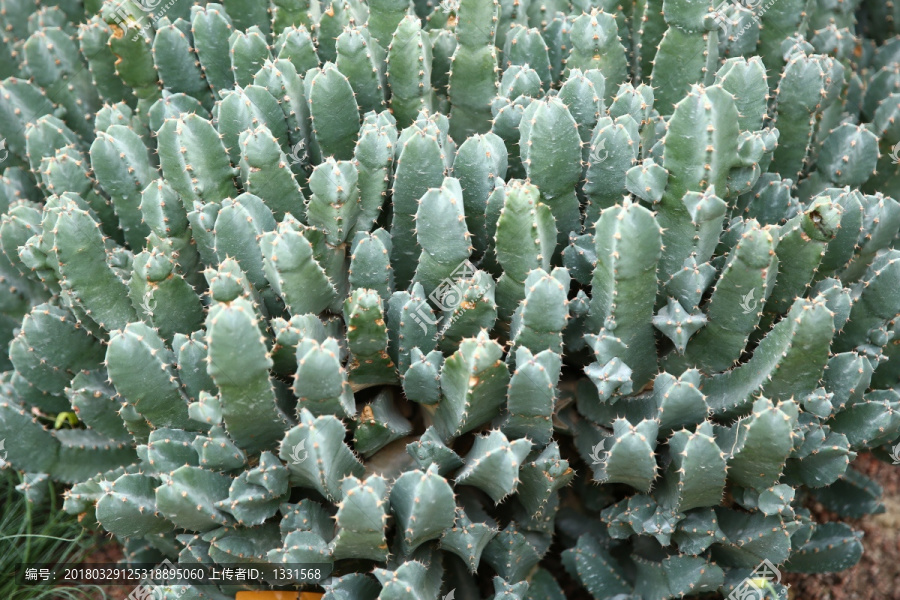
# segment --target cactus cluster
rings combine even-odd
[[[900,184],[900,4],[871,0],[778,0],[746,6],[709,0],[223,0],[221,5],[201,0],[0,0],[0,343],[0,430],[10,466],[26,473],[28,498],[40,501],[51,479],[70,484],[64,509],[117,537],[136,562],[326,564],[325,600],[436,600],[452,592],[461,599],[560,600],[577,588],[594,599],[660,600],[710,592],[729,594],[765,559],[789,572],[837,571],[858,561],[862,535],[841,522],[816,523],[806,506],[811,499],[853,518],[879,508],[880,487],[850,466],[859,451],[881,455],[900,438]],[[225,600],[240,587],[161,587],[165,599]]]

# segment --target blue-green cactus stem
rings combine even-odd
[[[310,135],[309,108],[306,98],[302,79],[293,63],[285,59],[279,58],[273,61],[266,61],[261,69],[254,75],[253,84],[266,88],[279,104],[287,124],[288,143],[278,140],[288,157],[287,164],[300,184],[304,185],[309,170],[313,164],[320,162],[321,158],[317,145],[311,142]]]
[[[348,79],[355,94],[361,113],[380,110],[385,107],[387,90],[384,78],[385,53],[381,46],[372,38],[367,26],[345,30],[336,40],[336,49],[337,55],[335,63],[339,71]]]
[[[349,81],[333,63],[326,63],[322,68],[307,74],[304,79],[305,93],[309,106],[312,129],[312,133],[323,156],[332,156],[338,160],[348,160],[352,158],[360,127],[359,108]]]
[[[509,414],[502,426],[503,433],[512,438],[526,437],[541,446],[550,443],[552,432],[552,424],[551,420],[556,401],[556,386],[559,378],[562,361],[560,355],[550,350],[545,350],[535,355],[524,345],[515,352],[516,362],[507,392],[507,409]]]
[[[88,117],[100,108],[100,100],[91,80],[87,65],[74,40],[68,33],[57,27],[45,27],[34,32],[24,43],[21,48],[24,67],[37,85],[42,87],[50,100],[63,109],[61,113],[67,124],[87,141],[91,140],[94,133]]]
[[[157,332],[142,322],[132,322],[120,331],[112,332],[106,354],[106,365],[109,376],[118,394],[140,414],[153,428],[166,427],[190,430],[195,430],[202,427],[189,419],[187,409],[188,403],[175,374],[174,357]]]
[[[143,278],[146,282],[146,291],[144,296],[135,303],[150,309],[149,313],[150,319],[167,343],[171,343],[174,335],[178,333],[188,335],[200,328],[204,317],[204,308],[200,298],[189,283],[177,271],[172,248],[161,244],[150,251],[142,270],[135,269],[134,277]],[[135,258],[135,267],[139,263]]]
[[[302,225],[287,215],[274,231],[263,233],[259,243],[261,249],[266,278],[272,288],[285,302],[292,314],[317,313],[322,311],[337,298],[337,294],[326,273],[316,260],[313,246],[304,234]]]
[[[683,358],[673,354],[668,357],[665,363],[667,369],[677,369],[684,365],[694,365],[708,373],[724,371],[739,359],[746,346],[750,334],[755,330],[761,315],[761,306],[765,303],[768,280],[774,276],[777,269],[773,238],[770,232],[762,228],[754,221],[750,221],[730,256],[714,288],[706,312],[708,323],[688,344]]]
[[[276,403],[276,393],[268,373],[272,365],[253,305],[243,298],[237,298],[229,302],[220,302],[211,307],[206,322],[209,349],[207,370],[219,390],[224,422],[229,434],[239,446],[249,451],[269,448],[282,438],[288,425],[288,420]],[[239,339],[243,340],[239,345],[235,342]]]
[[[787,315],[772,328],[759,344],[750,361],[730,371],[711,377],[704,382],[703,390],[711,409],[717,413],[729,413],[742,412],[754,392],[761,390],[772,399],[786,399],[801,392],[815,388],[828,358],[828,351],[834,332],[834,315],[820,298],[812,300],[797,298]]]
[[[180,274],[192,285],[196,286],[203,280],[198,270],[200,259],[196,246],[193,240],[187,216],[187,210],[180,196],[166,183],[161,179],[156,179],[142,191],[140,210],[144,221],[152,233],[171,247],[173,257],[177,263]]]
[[[484,271],[477,270],[472,274],[460,275],[454,279],[452,290],[447,292],[439,303],[443,310],[439,346],[442,351],[450,353],[457,349],[462,339],[475,336],[482,330],[493,330],[498,314],[496,299],[496,286],[492,277]],[[466,264],[461,270],[470,270],[470,266]],[[451,295],[456,295],[459,301],[454,304],[455,298]]]
[[[234,78],[231,72],[230,51],[229,39],[233,31],[232,20],[221,4],[209,3],[204,6],[191,6],[191,31],[193,39],[193,44],[207,83],[213,93],[233,88]]]
[[[63,288],[72,290],[78,303],[103,329],[110,330],[122,328],[128,323],[137,319],[137,315],[127,295],[127,287],[109,264],[107,250],[99,225],[89,213],[70,200],[60,210],[55,226],[55,257],[59,264],[60,283]]]
[[[447,439],[460,435],[488,421],[498,414],[503,398],[503,390],[509,382],[509,373],[505,363],[501,362],[502,348],[483,330],[477,337],[463,340],[456,352],[445,361],[441,371],[441,388],[443,397],[434,414],[435,427],[442,438]]]
[[[174,93],[183,93],[198,99],[207,110],[213,106],[213,95],[194,49],[194,44],[190,23],[182,19],[176,19],[171,23],[168,17],[163,16],[155,24],[156,31],[153,42],[152,51],[160,82],[165,88]]]
[[[331,545],[333,554],[336,559],[349,558],[364,558],[382,562],[387,558],[388,547],[385,535],[388,516],[387,508],[388,482],[382,477],[374,475],[362,481],[352,476],[342,482],[342,499],[335,518],[337,531]]]
[[[432,85],[432,55],[431,42],[427,32],[423,31],[420,20],[414,16],[408,14],[399,23],[392,35],[387,51],[387,79],[390,87],[391,99],[391,109],[398,122],[398,127],[404,128],[410,125],[422,110],[432,111],[435,107],[435,100]]]
[[[663,240],[667,250],[662,261],[664,281],[674,275],[694,248],[695,216],[690,209],[693,203],[685,197],[688,192],[708,192],[724,199],[729,195],[729,173],[735,168],[749,166],[758,160],[761,149],[752,147],[750,139],[741,137],[738,127],[738,113],[735,101],[730,93],[718,86],[709,87],[693,86],[689,94],[677,104],[669,122],[664,144],[662,165],[669,173],[669,182],[660,204],[659,221],[665,232]],[[698,129],[702,132],[703,142],[699,144],[685,136],[693,136]],[[711,206],[704,216],[703,220],[709,220],[716,212]]]
[[[297,73],[305,73],[309,70],[320,66],[321,61],[316,51],[316,46],[310,31],[314,25],[305,23],[283,29],[275,38],[273,53],[278,59],[289,61],[295,66]]]
[[[785,177],[796,181],[806,167],[806,162],[815,128],[815,124],[829,81],[832,58],[820,55],[808,55],[801,51],[791,55],[784,68],[776,93],[775,101],[776,117],[774,122],[781,134],[781,142],[775,150],[774,159],[770,168]]]
[[[447,177],[439,188],[432,188],[420,198],[415,219],[415,230],[418,243],[422,250],[416,268],[414,282],[422,284],[424,293],[430,297],[436,292],[435,300],[439,307],[447,307],[453,303],[447,296],[451,291],[452,282],[459,277],[458,273],[467,264],[472,250],[471,236],[466,227],[463,195],[459,180]]]
[[[414,124],[405,130],[399,141],[396,153],[397,157],[392,189],[392,219],[391,223],[392,247],[391,261],[394,269],[396,286],[401,289],[409,285],[416,271],[416,263],[420,252],[415,233],[415,216],[419,207],[419,201],[430,188],[441,188],[447,168],[445,161],[445,151],[441,143],[440,133],[436,128]]]
[[[712,84],[718,59],[718,32],[714,24],[709,23],[710,12],[714,3],[710,0],[695,2],[683,0],[665,0],[663,12],[668,28],[663,36],[654,58],[651,80],[656,91],[659,111],[664,115],[670,114],[671,108],[696,84],[707,85]]]
[[[556,221],[558,233],[557,240],[559,253],[566,243],[569,231],[580,230],[580,208],[574,189],[581,176],[581,140],[576,122],[565,105],[559,98],[550,97],[533,103],[524,112],[520,126],[519,146],[522,160],[529,179],[540,191],[543,202],[549,207]]]
[[[216,126],[223,143],[229,154],[232,164],[238,165],[241,155],[240,134],[246,131],[264,125],[281,144],[284,152],[288,153],[287,140],[287,122],[283,111],[277,100],[267,89],[257,85],[247,85],[243,87],[238,86],[233,90],[221,92],[221,99],[217,105]]]
[[[22,320],[21,328],[10,344],[9,357],[16,372],[42,390],[55,394],[61,394],[72,379],[74,373],[84,370],[97,369],[102,358],[102,351],[98,340],[80,330],[74,316],[61,308],[47,304],[36,305]]]
[[[598,261],[593,275],[590,315],[590,327],[593,332],[608,331],[621,340],[624,348],[618,355],[632,371],[635,385],[642,386],[656,371],[657,363],[651,318],[657,286],[656,269],[662,255],[662,236],[659,224],[648,209],[627,200],[623,204],[604,210],[596,224],[595,244]]]
[[[532,443],[527,438],[509,441],[503,433],[493,429],[488,435],[476,437],[471,450],[464,460],[464,466],[456,476],[456,483],[470,485],[483,489],[497,504],[507,496],[515,492],[519,481],[519,470],[522,462],[531,450]]]
[[[375,290],[355,289],[344,303],[344,318],[347,325],[347,340],[351,355],[349,367],[351,381],[356,389],[367,386],[391,383],[397,381],[393,363],[387,351],[388,336],[381,299]]]
[[[236,86],[245,87],[251,84],[253,76],[263,65],[265,61],[272,59],[266,36],[256,24],[245,30],[237,25],[228,40],[231,72]],[[232,12],[232,17],[237,17]]]
[[[389,187],[395,158],[394,154],[398,136],[396,122],[390,113],[385,111],[381,113],[367,113],[364,118],[354,153],[353,161],[358,170],[358,184],[360,195],[360,214],[357,220],[357,231],[362,232],[371,231],[374,224],[381,214]]]
[[[491,132],[470,137],[460,145],[453,163],[453,176],[458,178],[463,192],[463,202],[467,228],[470,233],[475,257],[479,258],[483,255],[489,243],[487,232],[485,226],[485,213],[489,196],[499,180],[505,179],[507,171],[507,152],[503,140]]]
[[[813,279],[829,244],[838,232],[842,216],[842,206],[827,196],[820,196],[812,202],[804,212],[791,219],[778,230],[779,239],[775,250],[779,260],[778,275],[773,288],[764,308],[767,313],[783,314],[790,308],[796,298],[802,295]]]
[[[442,532],[453,525],[456,516],[453,490],[447,480],[438,474],[436,465],[431,465],[426,471],[418,470],[405,471],[394,483],[390,493],[390,505],[398,530],[400,546],[405,554],[410,553],[428,540],[439,538]],[[428,499],[427,503],[421,500]]]
[[[603,99],[608,104],[620,84],[624,83],[628,73],[626,51],[621,41],[615,16],[602,10],[593,9],[580,15],[572,22],[569,34],[571,38],[571,52],[565,60],[567,73],[573,69],[587,70],[598,69],[603,75],[606,81]]]
[[[299,185],[289,167],[291,159],[286,156],[277,140],[263,124],[256,129],[246,130],[240,134],[238,144],[240,148],[240,172],[244,190],[261,198],[272,211],[276,219],[280,220],[286,214],[290,214],[300,220],[305,220],[306,199]]]
[[[449,94],[451,105],[450,119],[453,138],[461,140],[475,133],[485,133],[490,129],[491,113],[491,99],[497,94],[498,80],[498,60],[495,42],[500,3],[496,0],[460,0],[457,13],[458,19],[456,34],[458,45],[452,58],[449,79]]]
[[[109,45],[116,58],[116,71],[126,85],[132,88],[139,100],[154,100],[160,96],[160,86],[156,69],[152,55],[152,30],[144,22],[146,15],[136,4],[125,0],[114,0],[103,4],[101,16],[111,28],[112,34],[109,39]]]
[[[113,104],[126,101],[129,106],[135,106],[136,100],[131,89],[117,76],[115,63],[116,58],[109,46],[109,29],[106,23],[96,14],[89,19],[79,24],[77,37],[80,49],[87,62],[91,77],[101,99],[106,103]]]
[[[516,349],[520,347],[528,348],[534,355],[546,349],[562,355],[563,348],[563,332],[569,319],[568,298],[571,280],[564,268],[556,268],[549,274],[542,269],[536,269],[529,272],[525,280],[525,297],[511,318],[510,335],[512,346],[509,356],[514,354]]]
[[[351,239],[361,211],[357,168],[352,161],[336,161],[330,157],[314,169],[309,181],[311,195],[307,208],[307,218],[310,225],[325,233],[325,241],[332,246],[338,246]]]
[[[550,58],[548,52],[548,48],[538,29],[525,27],[521,25],[514,25],[506,34],[503,43],[503,56],[504,70],[513,65],[526,65],[535,70],[538,74],[545,90],[549,89],[553,82],[551,72]]]
[[[217,203],[235,194],[234,177],[236,173],[230,162],[228,154],[219,134],[208,120],[196,115],[188,114],[166,121],[158,133],[157,144],[163,178],[184,200],[186,207],[196,208],[193,203]]]
[[[147,148],[142,140],[134,131],[123,125],[113,125],[103,133],[98,133],[90,152],[92,169],[98,181],[112,200],[112,205],[129,246],[136,251],[143,248],[145,238],[151,232],[143,220],[139,207],[143,190],[156,178],[156,171],[150,164]]]
[[[876,256],[862,280],[851,288],[853,301],[849,320],[836,340],[835,347],[837,351],[851,350],[855,345],[864,344],[870,337],[873,330],[884,328],[890,321],[895,319],[899,309],[895,292],[900,272],[900,250],[890,249]]]

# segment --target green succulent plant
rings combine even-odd
[[[658,600],[737,589],[764,559],[790,572],[838,571],[857,563],[862,535],[843,522],[817,523],[804,505],[812,498],[851,518],[879,509],[880,486],[849,466],[860,451],[882,452],[900,439],[900,165],[899,3],[782,0],[750,8],[704,0],[447,0],[298,0],[144,3],[127,0],[0,1],[0,339],[10,350],[0,358],[0,435],[8,463],[28,480],[70,484],[64,509],[113,534],[133,562],[322,564],[331,575],[321,586],[327,600],[560,599],[577,586],[592,598]],[[224,600],[240,586],[161,586],[164,599]]]

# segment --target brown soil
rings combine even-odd
[[[83,563],[97,563],[112,564],[116,563],[123,558],[122,548],[116,543],[111,541],[106,543],[98,548],[84,559]],[[132,591],[134,587],[120,586],[104,586],[103,591],[106,595],[105,599],[99,591],[93,596],[93,600],[126,600],[129,595]]]

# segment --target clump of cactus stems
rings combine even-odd
[[[318,588],[328,600],[484,599],[558,600],[579,587],[585,597],[654,600],[734,591],[763,559],[788,572],[839,571],[857,563],[862,535],[843,522],[817,523],[805,506],[813,500],[847,518],[879,510],[880,487],[851,466],[860,451],[885,458],[900,436],[900,203],[899,3],[859,0],[836,3],[781,0],[752,8],[711,1],[297,0],[156,3],[110,0],[28,3],[0,0],[0,338],[9,351],[0,360],[0,433],[10,466],[25,473],[24,493],[39,501],[50,479],[71,484],[64,509],[115,536],[136,562],[322,564],[332,575]],[[161,586],[165,599],[224,600],[239,587]]]

